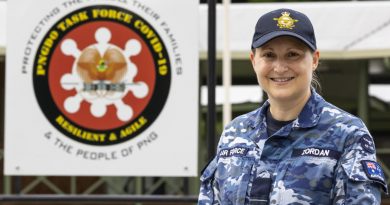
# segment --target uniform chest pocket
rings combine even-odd
[[[254,158],[252,157],[230,156],[232,157],[219,158],[216,172],[215,173],[215,179],[220,193],[220,197],[221,204],[244,204],[245,200],[252,169],[254,162]]]
[[[323,192],[329,194],[332,187],[333,183],[334,172],[337,161],[334,159],[327,158],[306,156],[302,156],[293,159],[292,163],[288,167],[283,178],[284,183],[287,188],[298,189],[318,192]]]

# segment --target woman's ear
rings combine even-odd
[[[250,58],[252,65],[253,69],[255,66],[255,59],[254,61],[255,57],[255,51],[256,53],[255,49],[252,49],[250,53]]]
[[[317,50],[313,52],[313,70],[314,72],[317,68],[319,64],[320,52]]]

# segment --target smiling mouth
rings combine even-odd
[[[295,78],[293,77],[285,77],[283,78],[270,78],[272,81],[277,82],[287,82],[292,80],[293,79]]]

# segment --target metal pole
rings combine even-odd
[[[215,155],[215,130],[216,118],[215,92],[216,76],[215,72],[216,56],[216,0],[208,0],[208,116],[207,121],[208,129],[207,127],[208,133],[207,137],[208,141],[208,157],[210,161]]]
[[[369,110],[368,112],[369,104],[368,100],[369,102],[368,88],[369,84],[368,75],[368,66],[366,63],[359,64],[359,69],[358,67],[359,72],[358,97],[358,116],[363,120],[367,127],[369,127]]]
[[[11,176],[4,176],[4,184],[3,188],[4,190],[4,194],[11,194],[12,192],[12,185]]]
[[[71,176],[70,187],[70,193],[72,194],[76,194],[77,192],[77,180],[75,176]]]
[[[19,176],[14,176],[13,179],[13,192],[17,194],[21,194],[22,185],[21,184],[21,177]]]
[[[140,177],[136,177],[135,180],[135,191],[137,195],[141,195],[142,193],[142,188],[143,190],[142,183],[142,178]],[[136,203],[136,205],[143,205],[140,203]]]
[[[224,38],[223,59],[223,80],[224,94],[223,115],[223,125],[226,125],[232,118],[232,107],[230,101],[231,76],[231,63],[230,42],[230,0],[223,0],[224,10]]]

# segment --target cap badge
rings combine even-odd
[[[295,27],[294,23],[299,21],[290,17],[290,13],[288,12],[281,12],[282,16],[281,16],[278,18],[274,18],[272,19],[278,22],[277,26],[282,29],[284,28],[289,29],[293,29],[293,27]]]

